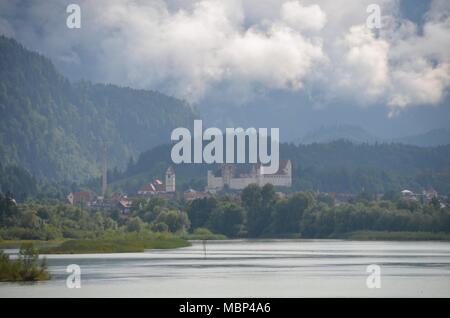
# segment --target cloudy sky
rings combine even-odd
[[[386,118],[407,117],[412,108],[423,110],[449,107],[447,94],[450,84],[450,0],[421,1],[369,0],[342,1],[328,0],[316,1],[300,0],[187,0],[151,1],[112,0],[104,1],[74,0],[69,1],[0,1],[0,33],[15,38],[25,45],[50,57],[63,73],[73,79],[85,78],[97,82],[106,82],[139,88],[156,89],[187,100],[194,104],[211,108],[228,105],[233,108],[250,104],[274,102],[274,96],[291,107],[314,109],[328,109],[344,103],[362,109],[374,108]],[[67,29],[66,24],[66,5],[77,2],[81,8],[81,29]],[[381,9],[381,28],[367,28],[368,5],[376,3]],[[433,126],[441,126],[447,124],[442,119]]]

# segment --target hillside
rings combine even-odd
[[[99,175],[103,145],[107,147],[109,166],[125,167],[130,157],[138,154],[159,144],[170,140],[170,132],[175,127],[192,125],[194,114],[190,107],[184,102],[157,92],[140,90],[86,82],[72,83],[59,73],[48,59],[23,47],[14,40],[0,36],[0,161],[3,167],[17,165],[30,171],[38,180],[55,181],[79,181]]]
[[[445,145],[450,144],[450,129],[442,128],[440,129],[435,129],[422,134],[414,135],[396,139],[395,142],[413,145],[426,147],[433,146]]]
[[[400,144],[356,144],[346,141],[336,141],[328,143],[306,145],[280,144],[280,157],[286,159],[291,159],[293,166],[293,190],[335,192],[350,192],[357,193],[363,190],[380,193],[391,190],[396,190],[407,188],[416,191],[432,188],[445,195],[450,194],[450,145],[426,148]],[[115,175],[112,179],[114,189],[134,193],[140,185],[150,181],[156,177],[162,177],[167,166],[171,164],[170,159],[170,145],[162,145],[151,150],[144,152],[135,163],[131,164],[126,171]],[[177,176],[177,186],[179,191],[193,186],[199,190],[206,184],[206,171],[215,167],[204,164],[191,164],[187,165],[174,165]],[[98,180],[95,185],[99,184]]]
[[[312,130],[303,137],[297,140],[296,144],[302,144],[306,145],[314,143],[326,143],[339,140],[344,140],[356,143],[367,143],[372,144],[377,143],[398,143],[407,145],[411,145],[423,147],[432,147],[450,144],[450,129],[446,128],[434,129],[423,133],[396,138],[386,139],[373,135],[361,127],[352,125],[338,125],[334,126],[323,126],[316,130]]]

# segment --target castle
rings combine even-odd
[[[261,174],[261,163],[255,164],[240,165],[232,164],[223,164],[220,170],[215,173],[209,170],[207,174],[207,191],[215,191],[220,190],[226,187],[233,190],[241,190],[251,184],[257,184],[261,186],[269,183],[277,187],[291,187],[292,183],[292,164],[290,160],[281,160],[278,171],[274,174]]]

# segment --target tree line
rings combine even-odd
[[[352,202],[336,204],[330,195],[307,192],[300,192],[284,195],[277,193],[272,185],[268,184],[262,187],[253,184],[244,189],[241,193],[225,196],[215,196],[194,200],[190,202],[167,200],[159,198],[135,200],[130,214],[124,215],[117,207],[105,212],[78,206],[64,205],[56,201],[16,203],[8,196],[0,195],[0,239],[33,239],[48,240],[62,238],[78,238],[82,239],[101,237],[107,231],[130,232],[141,232],[146,231],[175,233],[181,235],[217,233],[232,238],[287,237],[320,238],[341,237],[348,233],[359,231],[421,232],[450,233],[450,209],[448,203],[443,203],[436,199],[426,204],[401,197],[390,192],[386,193],[382,199],[376,199],[367,192],[361,192]]]
[[[386,199],[376,200],[363,191],[352,203],[335,204],[330,196],[317,194],[309,192],[300,192],[281,197],[277,195],[273,186],[269,184],[262,187],[251,185],[244,189],[239,198],[206,198],[193,201],[189,206],[187,211],[193,227],[205,227],[226,235],[230,237],[269,237],[286,236],[312,238],[319,238],[336,237],[349,232],[366,230],[375,231],[405,231],[450,232],[450,210],[448,206],[442,208],[439,201],[435,200],[430,204],[422,204],[418,202],[395,197],[386,192]]]

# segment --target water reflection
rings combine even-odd
[[[450,242],[366,242],[331,240],[228,240],[222,241],[196,242],[190,247],[173,250],[152,250],[141,253],[73,255],[47,255],[49,269],[53,276],[52,281],[29,285],[0,283],[0,296],[63,297],[211,297],[285,297],[399,297],[450,297]],[[66,266],[70,264],[78,264],[82,270],[82,288],[77,290],[66,289]],[[366,285],[366,267],[371,264],[381,265],[382,288],[369,290]]]

